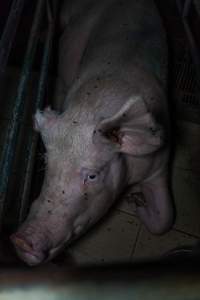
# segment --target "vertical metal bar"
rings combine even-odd
[[[19,118],[23,114],[23,110],[28,81],[36,49],[38,43],[39,35],[39,29],[43,14],[44,8],[45,0],[38,0],[38,1],[31,30],[30,36],[27,49],[21,74],[21,76],[18,88],[13,111],[12,118],[8,131],[6,142],[3,151],[3,157],[1,166],[0,171],[1,176],[0,187],[0,227],[2,223],[4,205],[9,178],[12,170],[12,165],[14,158],[14,152],[16,147],[18,135],[19,134],[20,122]]]
[[[190,50],[192,57],[193,60],[195,65],[195,69],[199,79],[200,77],[200,54],[194,38],[192,34],[191,30],[188,23],[186,19],[184,17],[183,22],[185,29],[186,34],[190,44]]]
[[[200,75],[200,56],[197,45],[191,30],[188,20],[189,13],[193,2],[192,0],[185,0],[183,8],[181,15],[182,15],[183,24],[185,29],[186,35],[190,44],[190,50],[192,58],[194,62],[196,73],[198,77],[197,83],[198,87],[200,85],[199,81]]]
[[[18,223],[21,223],[25,217],[29,206],[28,200],[30,191],[32,172],[33,172],[34,160],[36,149],[38,138],[38,133],[34,132],[29,137],[29,138],[26,150],[26,166],[21,186],[22,188],[21,195],[21,201],[20,206]],[[45,90],[47,82],[49,63],[51,53],[55,22],[52,15],[48,1],[47,2],[47,9],[49,22],[48,31],[44,48],[40,74],[38,90],[36,100],[35,106],[35,110],[42,107],[45,94]]]
[[[12,4],[8,18],[6,24],[0,43],[0,79],[3,74],[5,70],[12,45],[15,37],[23,7],[24,7],[25,0],[14,0]]]
[[[191,9],[192,0],[185,0],[185,1],[182,14],[183,17],[187,17],[189,13],[190,7]]]
[[[177,6],[180,14],[182,15],[183,7],[184,5],[183,0],[176,0]]]

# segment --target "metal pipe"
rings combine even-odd
[[[191,54],[195,67],[196,72],[197,74],[199,80],[200,78],[200,53],[199,53],[197,45],[193,36],[192,32],[188,23],[187,18],[183,18],[183,23],[188,40],[190,44],[190,50]],[[197,82],[198,84],[198,81]]]
[[[190,45],[190,50],[193,61],[195,66],[195,70],[198,78],[197,83],[199,89],[200,82],[199,84],[200,74],[200,54],[194,37],[192,33],[188,19],[192,4],[194,4],[194,0],[184,0],[186,1],[182,4],[183,6],[182,10],[180,9],[180,5],[179,5],[178,6],[182,17],[183,23],[185,29],[186,35]],[[178,3],[179,4],[179,1]]]
[[[26,150],[26,160],[25,165],[26,165],[21,185],[21,200],[19,213],[18,224],[20,224],[24,219],[26,215],[29,205],[28,200],[30,191],[32,175],[33,171],[35,154],[38,140],[38,133],[32,132],[29,137]],[[37,95],[35,105],[34,112],[37,109],[41,109],[43,105],[44,100],[48,74],[50,56],[51,56],[53,36],[54,32],[55,24],[55,18],[53,18],[53,11],[52,13],[48,0],[47,3],[48,27],[48,31],[44,48],[42,61],[41,66],[41,70]]]
[[[185,1],[183,9],[182,16],[183,18],[188,16],[191,6],[192,2],[192,0],[185,0]]]
[[[14,154],[17,142],[20,126],[20,118],[23,113],[24,104],[28,81],[30,74],[36,49],[38,43],[39,35],[39,29],[41,21],[43,16],[45,0],[38,0],[30,35],[27,49],[22,70],[21,75],[14,106],[13,110],[12,119],[8,131],[7,137],[3,151],[3,157],[1,166],[0,171],[1,176],[0,187],[0,226],[2,225],[2,221],[4,205],[8,184],[9,178],[11,174],[12,169],[12,165],[14,158]]]
[[[11,7],[10,11],[2,37],[0,43],[0,79],[1,79],[6,67],[8,59],[11,49],[16,33],[20,19],[21,14],[24,6],[25,0],[14,0]]]
[[[177,6],[180,14],[182,15],[183,8],[184,4],[183,1],[179,0],[176,0]]]
[[[39,299],[72,300],[132,300],[136,299],[149,300],[158,300],[162,299],[169,300],[190,300],[199,299],[200,291],[200,274],[199,261],[188,262],[184,261],[180,263],[157,263],[135,264],[123,266],[117,265],[92,267],[88,267],[77,269],[67,266],[57,267],[53,264],[37,268],[17,269],[1,269],[0,280],[1,298],[7,300],[14,300],[18,299],[22,300],[31,299],[35,300]]]

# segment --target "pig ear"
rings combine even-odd
[[[148,112],[147,107],[144,101],[141,97],[130,98],[124,105],[115,115],[100,122],[95,131],[95,135],[94,137],[96,141],[114,146],[115,149],[120,152],[132,155],[144,155],[149,154],[159,149],[163,144],[163,131],[160,125],[155,120],[150,112]]]
[[[34,118],[34,129],[37,131],[41,132],[50,128],[56,124],[57,123],[58,115],[55,111],[54,111],[50,109],[52,108],[48,107],[42,112],[38,110],[37,110],[35,115]]]

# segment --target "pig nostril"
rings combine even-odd
[[[26,239],[22,236],[17,234],[13,234],[10,238],[10,239],[14,246],[19,257],[25,262],[29,265],[31,265],[31,266],[39,264],[47,260],[48,258],[48,253],[49,251],[44,250],[46,249],[36,248],[36,250],[33,243],[32,245],[32,242]]]
[[[17,248],[18,248],[24,251],[28,252],[32,252],[33,250],[32,244],[31,246],[27,241],[26,241],[20,237],[13,235],[12,237],[11,235],[11,240]]]

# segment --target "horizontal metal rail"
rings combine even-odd
[[[14,160],[14,155],[17,143],[19,133],[20,125],[20,117],[23,115],[24,105],[28,82],[30,76],[34,58],[39,38],[39,31],[44,11],[45,5],[45,0],[38,0],[33,22],[31,30],[27,49],[21,74],[21,76],[18,88],[12,115],[12,119],[9,127],[8,132],[3,151],[3,156],[2,163],[0,169],[1,178],[0,183],[0,222],[2,223],[3,212],[5,199],[8,186],[9,178],[11,174],[12,170],[12,164]]]
[[[136,264],[129,266],[112,265],[104,267],[90,267],[79,269],[69,268],[69,266],[56,267],[55,265],[47,265],[42,267],[31,269],[1,269],[0,279],[1,299],[14,300],[18,299],[23,300],[31,299],[62,300],[137,300],[141,299],[144,300],[191,300],[200,299],[200,270],[198,262],[187,262],[183,261],[179,264],[175,263],[171,264],[160,264],[156,263]]]
[[[0,41],[0,79],[1,79],[6,67],[8,59],[13,43],[19,23],[22,11],[24,6],[25,0],[13,0],[12,4],[8,18],[6,24],[2,37]]]

